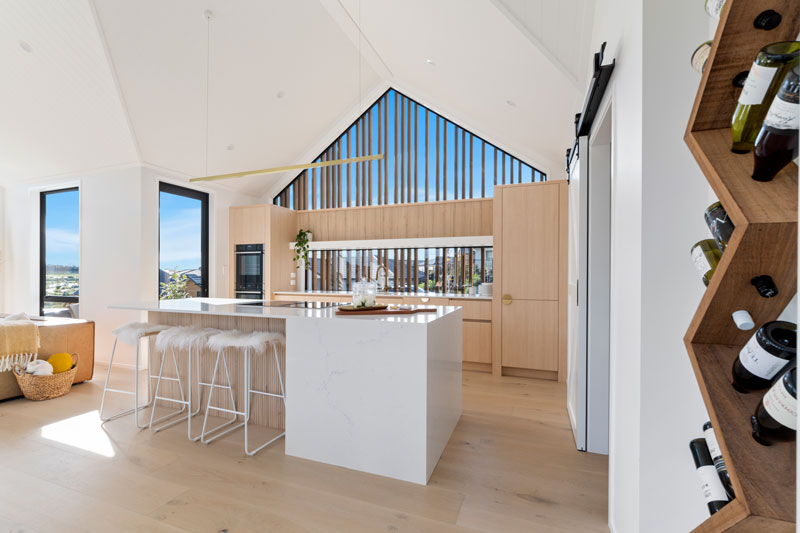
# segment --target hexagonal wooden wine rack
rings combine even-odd
[[[730,124],[740,90],[732,82],[739,73],[748,71],[759,50],[767,44],[795,39],[800,29],[800,0],[726,0],[684,139],[735,226],[735,231],[684,338],[690,358],[732,479],[737,498],[696,528],[695,532],[756,531],[763,533],[795,531],[795,442],[764,447],[753,440],[749,420],[761,398],[759,393],[740,394],[731,387],[731,366],[739,351],[754,331],[738,331],[731,317],[732,311],[748,309],[757,326],[777,318],[797,290],[798,167],[792,162],[772,182],[762,183],[752,180],[753,154],[738,155],[731,152]],[[771,275],[780,291],[776,297],[763,299],[749,281],[761,274]],[[754,27],[756,17],[769,8],[781,14],[782,22],[769,32]]]

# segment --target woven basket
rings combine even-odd
[[[78,354],[72,353],[73,365],[70,370],[57,374],[42,376],[35,376],[31,374],[27,374],[23,368],[18,364],[14,367],[13,372],[20,389],[25,397],[30,400],[38,401],[52,399],[65,395],[70,389],[75,378],[79,358]]]

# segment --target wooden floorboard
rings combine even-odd
[[[242,432],[236,432],[208,446],[187,441],[185,422],[157,434],[136,429],[128,416],[100,427],[96,412],[102,388],[102,379],[75,386],[68,396],[43,403],[19,399],[0,402],[0,531],[38,531],[276,531],[524,531],[528,532],[607,531],[607,457],[576,451],[566,413],[564,384],[464,371],[462,417],[427,487],[285,456],[283,439],[251,458],[242,453]],[[118,386],[130,386],[133,375],[122,372]],[[270,429],[257,429],[254,440],[269,435]],[[105,369],[99,366],[95,375],[104,377]]]

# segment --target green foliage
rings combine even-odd
[[[294,259],[295,263],[302,260],[306,269],[310,268],[308,259],[309,243],[308,237],[311,233],[309,230],[299,229],[294,246],[295,255]]]
[[[165,282],[160,283],[160,299],[164,300],[190,298],[190,296],[187,290],[187,284],[189,279],[185,274],[179,273],[176,271],[171,274],[168,282],[164,283]]]

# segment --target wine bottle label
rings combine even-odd
[[[701,275],[705,275],[712,267],[701,246],[697,246],[691,250],[691,255],[692,259],[697,270]]]
[[[721,11],[725,3],[725,0],[707,0],[705,6],[706,11],[714,20],[719,20]]]
[[[710,453],[711,458],[716,461],[722,455],[719,446],[713,427],[708,429],[704,430],[704,437]]]
[[[769,415],[783,426],[793,430],[797,430],[797,404],[796,399],[789,393],[781,379],[776,382],[768,391],[764,396],[762,401],[765,409]]]
[[[757,105],[761,104],[778,69],[777,67],[771,67],[759,65],[754,63],[750,70],[737,103],[744,105]]]
[[[761,347],[757,340],[755,334],[742,349],[739,355],[739,359],[742,365],[750,372],[756,376],[765,379],[772,379],[788,362],[788,360],[777,357],[771,354]]]
[[[706,503],[716,501],[728,501],[728,498],[720,479],[716,469],[713,465],[708,465],[697,468],[697,472],[700,479],[702,492]]]
[[[764,120],[764,125],[777,129],[786,130],[796,130],[800,129],[800,103],[796,102],[792,103],[776,97],[773,101],[770,107],[767,115]]]

